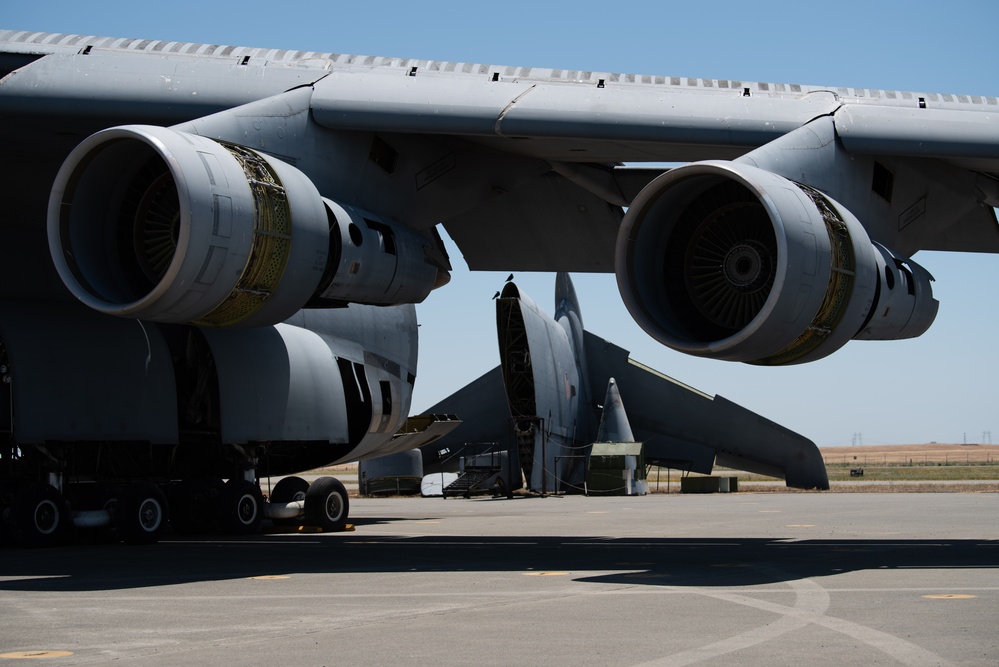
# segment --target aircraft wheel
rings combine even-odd
[[[292,502],[298,500],[304,500],[309,487],[309,483],[304,478],[292,476],[283,478],[276,483],[272,491],[270,499],[273,502],[283,503]]]
[[[275,503],[285,503],[304,500],[310,484],[305,480],[299,477],[292,476],[283,478],[276,483],[272,490],[270,497],[270,502]],[[280,526],[296,526],[302,524],[301,517],[290,519],[273,519],[274,524]]]
[[[152,544],[158,541],[168,521],[167,499],[158,486],[147,482],[138,482],[125,487],[113,507],[118,534],[127,544]]]
[[[343,530],[346,526],[349,510],[349,502],[346,490],[340,481],[332,477],[319,477],[309,487],[305,497],[305,519],[307,524],[319,526],[325,531],[330,532]]]
[[[263,498],[262,493],[258,485],[245,479],[233,478],[226,483],[222,491],[219,508],[220,525],[223,531],[233,534],[245,535],[257,532],[263,517]]]
[[[62,542],[70,530],[72,523],[69,507],[62,495],[56,488],[48,484],[36,483],[21,488],[14,496],[9,519],[9,527],[15,543],[24,547],[45,547],[57,545]]]

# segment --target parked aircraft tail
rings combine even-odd
[[[429,412],[458,414],[464,422],[450,434],[436,441],[423,457],[429,469],[443,465],[441,451],[451,455],[471,443],[489,443],[493,447],[506,447],[518,451],[529,489],[543,492],[581,489],[589,445],[603,439],[623,440],[630,431],[634,440],[644,442],[646,462],[698,473],[711,473],[716,464],[785,479],[789,487],[828,489],[828,479],[821,456],[813,441],[719,396],[713,397],[632,360],[626,350],[582,329],[578,303],[569,275],[560,273],[557,278],[556,317],[547,315],[511,281],[505,285],[497,302],[497,320],[501,365],[432,407]],[[606,386],[608,395],[601,407],[593,397]]]

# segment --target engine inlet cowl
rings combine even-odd
[[[328,245],[328,220],[319,193],[305,174],[278,160],[243,147],[161,127],[123,126],[101,131],[82,142],[63,163],[50,195],[48,225],[50,249],[59,274],[73,294],[90,307],[104,313],[156,321],[221,326],[274,324],[287,318],[309,301],[324,271]]]
[[[920,267],[905,274],[917,283],[908,316],[890,334],[891,325],[872,317],[879,301],[901,299],[887,282],[893,277],[881,250],[872,243],[863,226],[847,209],[817,190],[752,166],[733,162],[712,161],[689,164],[667,172],[648,185],[631,204],[619,234],[616,252],[617,281],[625,304],[642,328],[666,346],[696,356],[769,365],[802,364],[828,355],[865,330],[863,337],[905,337],[923,332],[935,315],[927,274]]]

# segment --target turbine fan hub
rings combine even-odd
[[[680,244],[679,248],[686,247],[683,271],[687,293],[685,297],[701,316],[703,325],[714,331],[717,336],[727,335],[747,325],[762,309],[773,285],[778,260],[776,239],[765,212],[757,202],[747,198],[747,193],[736,188],[731,183],[723,183],[706,191],[699,201],[696,210],[682,219],[688,244]]]
[[[726,255],[722,264],[722,270],[725,277],[734,290],[743,293],[754,293],[764,286],[772,275],[773,269],[772,259],[763,244],[751,240],[741,242],[732,247]]]

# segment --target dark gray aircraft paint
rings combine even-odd
[[[627,309],[649,334],[667,346],[693,355],[765,365],[798,364],[832,354],[849,340],[918,337],[938,312],[928,272],[909,258],[920,249],[999,252],[995,207],[999,202],[999,104],[997,98],[513,67],[6,30],[0,32],[0,361],[1,509],[20,544],[56,544],[71,525],[100,527],[131,542],[155,542],[166,522],[252,532],[263,516],[342,527],[350,509],[342,485],[330,478],[310,485],[295,477],[262,502],[258,477],[395,452],[427,443],[457,423],[448,418],[404,428],[416,375],[417,333],[413,305],[450,280],[450,263],[436,229],[443,225],[472,269],[615,272]],[[590,422],[587,377],[627,356],[580,333],[559,343],[558,359],[586,360],[537,381],[570,393],[549,407],[565,426]],[[643,409],[630,377],[614,372],[630,414]],[[738,451],[727,455],[753,462],[757,453]],[[725,451],[712,445],[690,460]],[[666,172],[661,162],[687,163]]]

